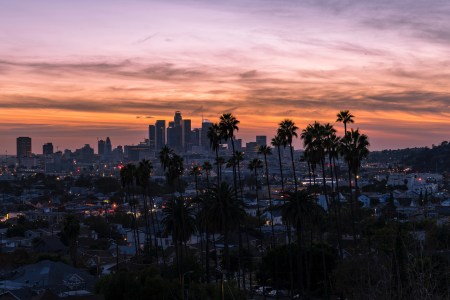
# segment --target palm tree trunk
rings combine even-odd
[[[280,173],[281,179],[282,191],[284,194],[285,189],[284,188],[284,179],[282,166],[281,153],[280,146],[277,146],[278,157],[279,161]]]
[[[337,234],[337,240],[340,258],[342,259],[342,248],[341,233],[340,224],[338,216],[338,204],[336,201],[336,192],[334,186],[334,181],[333,170],[334,166],[332,163],[332,157],[330,153],[329,157],[330,171],[331,182],[332,188],[331,186],[332,193],[333,209],[335,217],[335,223]],[[337,177],[336,180],[337,182]]]
[[[323,190],[325,198],[327,204],[327,208],[330,209],[330,205],[328,195],[326,181],[325,163],[325,160],[323,156],[321,159],[322,177],[324,178],[322,179],[323,185]]]
[[[208,227],[209,226],[205,225],[205,233],[206,237],[205,246],[205,263],[206,279],[206,283],[209,283],[210,277],[209,258],[209,234]]]
[[[291,160],[293,172],[294,181],[295,191],[296,192],[298,191],[297,180],[295,167],[294,158],[293,148],[292,144],[288,145],[290,146]]]
[[[355,222],[354,203],[353,194],[352,190],[352,186],[351,182],[352,178],[350,164],[348,164],[348,173],[349,179],[350,197],[350,206],[352,223],[353,241],[354,248],[356,251],[356,233]]]
[[[257,168],[254,169],[255,181],[256,195],[257,211],[258,221],[260,236],[260,245],[261,249],[260,249],[262,252],[263,244],[263,237],[262,230],[261,217],[259,201],[258,190],[258,183],[257,172]]]
[[[264,154],[266,179],[267,188],[268,190],[269,204],[271,219],[271,223],[272,237],[271,246],[272,248],[276,245],[274,245],[275,239],[274,229],[273,210],[271,195],[271,194],[268,169],[267,156],[268,155]]]

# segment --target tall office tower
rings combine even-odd
[[[208,120],[204,119],[202,123],[201,134],[201,146],[206,150],[210,150],[210,143],[207,135],[208,131],[208,129],[212,126],[212,122],[211,122]]]
[[[53,149],[53,144],[51,143],[47,143],[43,145],[43,155],[49,155],[53,154],[54,150]]]
[[[155,150],[156,146],[156,130],[154,125],[149,125],[149,146],[150,150]]]
[[[105,141],[103,140],[99,140],[98,143],[98,155],[102,158],[104,157],[105,151]]]
[[[267,137],[265,136],[256,136],[256,144],[259,146],[266,146],[267,144]]]
[[[181,113],[180,111],[176,111],[174,117],[174,127],[181,127],[182,125],[182,118]]]
[[[201,129],[199,128],[194,128],[191,132],[191,145],[194,146],[198,146],[200,145],[200,141]]]
[[[167,145],[172,148],[174,148],[176,145],[176,135],[174,123],[175,122],[171,121],[168,123],[167,132]]]
[[[157,120],[155,124],[155,132],[156,150],[158,151],[166,145],[166,131],[165,133],[166,127],[166,121],[164,120]]]
[[[17,140],[17,157],[20,164],[22,162],[22,158],[27,157],[31,157],[32,151],[32,145],[31,138],[29,137],[18,137]]]
[[[106,160],[109,160],[111,157],[112,150],[112,146],[111,141],[109,137],[107,137],[105,143],[105,151],[104,155]]]
[[[187,119],[186,119],[182,121],[182,143],[183,149],[184,151],[188,151],[191,150],[192,146],[191,137],[191,120]]]

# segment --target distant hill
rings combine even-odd
[[[433,145],[432,148],[425,147],[417,148],[410,148],[395,150],[391,150],[375,151],[371,152],[368,158],[368,162],[378,162],[390,164],[394,167],[399,166],[397,165],[411,167],[414,171],[423,172],[439,172],[450,171],[450,144],[448,141],[444,141],[439,145]]]

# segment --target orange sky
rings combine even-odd
[[[39,3],[0,0],[0,153],[15,153],[15,139],[19,136],[32,136],[34,153],[41,153],[43,143],[52,142],[61,148],[78,148],[87,142],[95,146],[97,138],[111,137],[113,145],[136,144],[147,136],[147,125],[158,119],[171,119],[175,110],[181,110],[184,118],[193,119],[193,127],[200,127],[202,107],[206,118],[215,121],[223,112],[233,112],[241,122],[238,137],[251,142],[256,134],[274,135],[278,122],[285,118],[292,118],[301,128],[314,121],[334,123],[336,112],[348,108],[356,117],[354,126],[368,134],[373,149],[396,148],[436,144],[449,139],[450,111],[449,85],[450,23],[447,16],[450,12],[449,3],[437,0],[433,6],[405,0],[395,2],[345,1],[346,5],[333,1],[229,1],[225,3],[212,3],[208,1],[174,1],[169,4],[164,1],[99,1],[94,4],[45,0]]]

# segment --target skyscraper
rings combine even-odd
[[[156,150],[158,151],[166,145],[166,134],[165,130],[166,126],[166,121],[164,120],[157,120],[155,124],[155,132]]]
[[[181,113],[180,111],[176,111],[174,117],[174,127],[181,127],[182,125],[182,118]]]
[[[47,143],[43,145],[43,155],[49,155],[53,154],[53,144],[51,143]]]
[[[183,151],[183,122],[182,118],[181,113],[180,111],[176,111],[174,116],[174,120],[173,122],[169,122],[169,125],[167,129],[167,144],[170,148],[171,147],[177,151]]]
[[[208,120],[204,119],[202,123],[201,134],[201,147],[202,145],[203,149],[208,150],[210,149],[210,145],[209,140],[207,135],[208,131],[208,129],[212,126],[212,122],[211,122]]]
[[[185,151],[189,151],[192,146],[191,137],[191,121],[190,119],[186,119],[182,121],[182,142],[183,150]]]
[[[20,164],[22,162],[22,158],[27,157],[31,157],[32,151],[32,142],[30,137],[18,137],[17,140],[17,157]]]
[[[107,137],[105,143],[105,150],[104,157],[105,155],[105,160],[109,160],[111,157],[112,150],[112,146],[111,141],[109,137]]]
[[[155,125],[149,125],[149,146],[150,150],[155,150],[156,146],[156,129]]]
[[[105,141],[101,139],[101,140],[98,141],[98,154],[102,159],[105,153]]]

